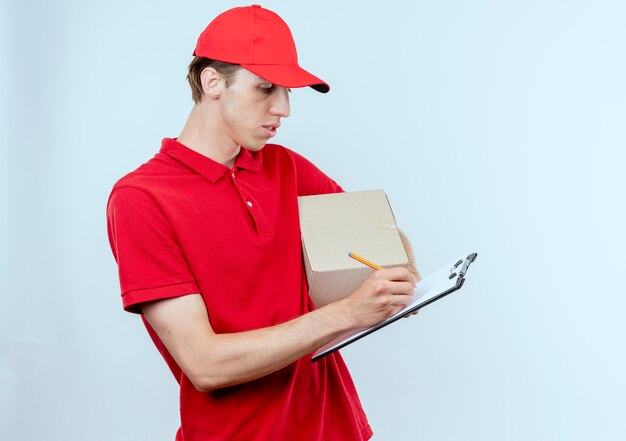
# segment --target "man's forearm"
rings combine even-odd
[[[400,310],[410,302],[416,279],[404,267],[376,271],[350,296],[287,322],[266,328],[229,334],[216,334],[211,327],[204,302],[200,293],[144,304],[142,308],[144,315],[170,353],[197,389],[207,391],[251,381],[282,368],[310,353],[329,342],[346,330],[364,328],[380,322]]]
[[[242,383],[259,378],[282,368],[305,356],[331,341],[351,326],[345,315],[337,312],[338,305],[329,305],[287,322],[267,328],[232,334],[214,334],[206,341],[206,350],[199,352],[195,365],[203,367],[197,374],[194,384],[198,389],[206,391]]]

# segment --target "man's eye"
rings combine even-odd
[[[263,86],[260,88],[262,92],[268,94],[272,92],[274,88],[274,86],[272,85],[270,86]]]

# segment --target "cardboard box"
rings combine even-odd
[[[318,308],[336,300],[346,297],[356,290],[374,270],[349,257],[348,252],[354,252],[384,268],[399,266],[408,267],[409,259],[403,245],[389,201],[383,190],[366,191],[299,197],[299,208],[303,251],[310,296]]]

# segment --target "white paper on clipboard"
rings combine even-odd
[[[453,261],[439,269],[439,270],[418,282],[413,293],[414,298],[411,304],[384,321],[374,326],[365,329],[347,332],[316,351],[310,361],[316,361],[328,354],[342,348],[375,331],[396,321],[404,316],[413,312],[461,288],[465,280],[465,276],[470,264],[477,258],[477,253],[472,253]]]

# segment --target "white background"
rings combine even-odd
[[[476,251],[480,254],[462,291],[344,350],[377,440],[624,440],[626,297],[622,252],[625,246],[624,180],[626,101],[626,8],[622,1],[506,1],[368,2],[319,0],[315,2],[264,2],[289,22],[298,45],[301,64],[332,84],[328,96],[303,88],[292,93],[292,113],[275,140],[302,153],[349,190],[386,189],[399,224],[413,241],[419,268],[426,275],[463,252]],[[106,238],[105,203],[113,182],[155,154],[163,137],[178,135],[192,104],[185,74],[198,35],[216,14],[237,4],[230,2],[108,1],[2,2],[0,8],[1,49],[0,274],[0,440],[173,440],[179,420],[176,383],[136,316],[122,311],[115,264]]]

